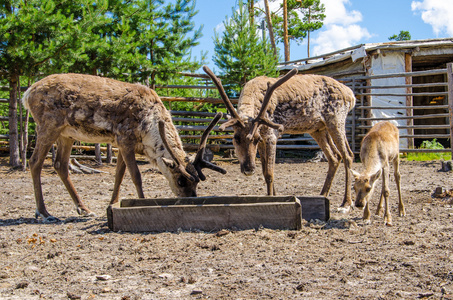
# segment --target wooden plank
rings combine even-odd
[[[107,212],[109,228],[114,231],[142,232],[159,231],[193,230],[214,231],[224,229],[242,230],[263,227],[273,229],[287,229],[298,230],[302,227],[301,218],[308,220],[318,219],[326,221],[330,218],[329,201],[326,197],[262,196],[212,196],[210,197],[168,198],[144,199],[124,199],[108,208]]]
[[[448,96],[449,112],[450,132],[450,147],[452,150],[452,157],[453,155],[453,63],[448,63],[447,65],[448,89]]]
[[[152,208],[148,207],[131,208],[118,213],[114,214],[113,231],[125,231],[138,232],[155,231],[159,232],[164,231],[190,230],[217,231],[225,228],[244,230],[262,227],[273,229],[298,229],[294,216],[296,212],[295,206],[289,203],[276,203],[268,204],[251,204],[209,205],[203,206],[202,211],[200,206],[174,206],[170,208],[162,207],[156,207]]]
[[[380,109],[378,110],[385,109],[393,110],[410,109],[414,110],[419,109],[417,110],[424,109],[422,110],[431,109],[448,109],[448,105],[433,105],[429,106],[397,106],[399,107],[394,106],[390,107],[391,106],[375,106],[371,107],[367,106],[355,106],[355,109],[365,110],[370,109]]]
[[[368,121],[381,120],[395,120],[414,119],[419,119],[438,118],[442,118],[449,117],[449,114],[447,113],[441,113],[439,114],[419,115],[415,116],[405,117],[391,117],[393,118],[384,117],[364,118],[360,118],[356,119],[359,121],[363,121],[368,120]]]
[[[330,218],[330,202],[328,198],[320,196],[316,197],[301,197],[297,196],[301,204],[302,210],[302,218],[308,221],[317,219],[323,221],[328,221]]]
[[[222,104],[224,103],[222,99],[218,98],[213,98],[207,97],[201,98],[203,97],[168,97],[162,96],[160,97],[162,101],[168,101],[170,102],[175,101],[190,102],[207,103],[218,104]],[[230,100],[233,104],[237,104],[238,103],[238,99],[230,99]]]
[[[218,89],[214,86],[207,86],[199,85],[195,86],[191,85],[163,85],[161,86],[156,86],[155,89]]]
[[[405,82],[408,87],[406,87],[406,107],[410,107],[413,106],[413,100],[412,91],[413,93],[412,87],[408,86],[412,84],[412,76],[407,76],[409,77],[405,77]],[[410,53],[405,53],[405,72],[412,72],[412,54]],[[408,138],[407,141],[409,149],[414,147],[414,139],[412,138]],[[411,117],[413,116],[413,110],[409,108],[406,108],[406,116]],[[412,118],[406,120],[406,125],[411,127],[414,123]],[[408,135],[412,135],[414,134],[414,130],[410,128],[406,130]]]

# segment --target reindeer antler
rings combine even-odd
[[[192,175],[188,172],[186,170],[183,164],[178,158],[171,147],[168,144],[165,133],[165,122],[161,120],[158,125],[159,125],[159,132],[165,147],[170,154],[173,159],[178,166],[178,168],[183,175],[188,179],[193,182],[199,182],[199,178]]]
[[[211,78],[213,82],[216,86],[225,105],[227,109],[233,118],[228,121],[220,127],[223,131],[227,126],[232,126],[238,124],[239,124],[240,127],[244,128],[245,126],[227,95],[225,91],[219,78],[215,76],[215,75],[207,66],[203,66],[203,69],[207,75]]]
[[[279,130],[280,133],[284,130],[283,125],[275,123],[265,117],[264,115],[269,105],[271,97],[276,88],[277,88],[287,81],[292,77],[298,73],[297,69],[295,68],[279,79],[272,85],[268,84],[268,88],[264,97],[261,108],[256,118],[252,122],[252,127],[249,134],[247,136],[247,140],[252,140],[257,130],[259,125],[263,124],[275,129]]]
[[[200,143],[195,160],[194,160],[193,164],[198,174],[199,178],[203,181],[206,179],[205,175],[200,171],[204,168],[208,168],[226,175],[226,170],[222,168],[203,159],[204,154],[208,137],[210,132],[213,128],[218,122],[223,115],[221,112],[218,112],[207,128],[204,132],[201,138]]]

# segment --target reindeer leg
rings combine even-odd
[[[77,211],[79,215],[90,216],[97,216],[87,208],[76,191],[74,186],[69,176],[69,163],[71,151],[74,140],[69,138],[63,137],[59,137],[57,141],[57,151],[54,168],[57,172],[60,178],[63,182],[73,201],[76,206]]]
[[[33,182],[36,205],[37,206],[35,214],[35,218],[42,217],[43,221],[51,223],[60,221],[59,219],[50,215],[47,210],[45,206],[42,190],[41,179],[41,173],[42,169],[46,156],[50,149],[53,143],[57,138],[59,133],[54,135],[50,137],[44,136],[40,136],[38,130],[38,134],[35,148],[31,157],[29,161],[30,170],[32,177]]]
[[[397,186],[399,200],[399,204],[398,208],[399,214],[400,217],[405,216],[406,216],[405,208],[402,200],[401,189],[401,183],[400,185],[401,176],[399,170],[399,159],[400,158],[396,157],[393,162],[394,168],[394,173],[395,179]]]
[[[133,144],[132,147],[129,143],[126,147],[122,146],[120,147],[119,145],[120,152],[122,153],[122,157],[126,166],[129,171],[132,180],[136,188],[138,197],[141,198],[145,198],[142,186],[142,183],[141,174],[136,162],[134,148],[135,148]],[[115,185],[117,180],[118,179],[115,179]]]
[[[315,140],[325,155],[328,161],[329,168],[327,174],[321,193],[322,196],[328,196],[329,194],[334,177],[340,164],[341,157],[339,152],[336,147],[327,131],[323,130],[324,131],[317,131],[310,134]]]
[[[389,182],[389,168],[388,164],[386,164],[388,165],[383,167],[382,186],[382,193],[384,196],[385,204],[385,208],[384,217],[385,225],[390,226],[392,226],[392,219],[389,207],[389,186],[388,188]]]
[[[380,215],[380,213],[384,207],[384,195],[383,191],[381,191],[380,200],[379,199],[378,207],[377,207],[375,215],[378,216]]]
[[[349,146],[346,136],[345,131],[345,124],[341,122],[328,123],[328,131],[334,142],[338,151],[339,151],[343,160],[345,167],[345,189],[344,198],[342,203],[339,209],[340,212],[346,213],[351,209],[352,205],[352,197],[351,193],[352,183],[352,176],[351,171],[353,159],[352,151]]]
[[[369,198],[368,201],[367,201],[364,209],[363,218],[365,224],[370,224],[371,222],[371,215],[369,205]]]
[[[258,150],[260,155],[260,159],[262,164],[262,169],[264,178],[267,185],[267,193],[269,196],[276,195],[274,183],[274,170],[276,150],[276,143],[271,140],[267,140],[269,141],[260,142],[258,146]]]
[[[126,165],[124,161],[120,150],[117,157],[117,162],[115,178],[114,186],[112,196],[110,203],[111,204],[117,203],[119,198],[119,194],[120,186],[124,178],[126,167]]]

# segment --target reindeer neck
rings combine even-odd
[[[268,87],[267,82],[274,83],[277,79],[263,76],[254,79],[250,81],[245,85],[243,90],[240,96],[238,106],[238,111],[239,115],[243,118],[249,118],[247,117],[255,118],[258,114],[261,108],[263,99]],[[267,111],[273,111],[275,108],[275,103],[271,100]],[[277,94],[277,91],[273,93]],[[275,95],[273,96],[275,99]]]
[[[143,128],[148,128],[144,132],[142,139],[143,151],[150,161],[155,162],[160,159],[164,158],[168,159],[172,159],[171,155],[166,148],[162,139],[159,133],[158,124],[159,119],[151,118],[152,122],[148,124],[143,124]],[[162,113],[167,124],[166,129],[166,139],[169,146],[180,161],[185,161],[186,157],[186,153],[183,148],[183,146],[177,131],[172,122],[167,120],[172,120],[169,114]]]
[[[374,174],[378,171],[383,168],[383,164],[377,145],[377,143],[373,142],[365,145],[365,147],[362,147],[360,157],[361,155],[363,165],[364,167],[364,173],[368,175]]]

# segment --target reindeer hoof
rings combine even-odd
[[[87,214],[83,216],[89,217],[93,217],[94,218],[98,216],[93,212],[90,212]]]
[[[81,207],[77,207],[77,211],[79,215],[86,217],[97,217],[97,215],[93,212],[89,210],[80,208]]]
[[[53,216],[47,216],[49,217],[43,217],[43,219],[42,217],[43,223],[56,223],[61,222],[61,220]]]
[[[345,214],[350,212],[351,208],[352,207],[348,206],[346,207],[340,207],[336,210],[340,213],[341,213]]]
[[[54,223],[61,222],[61,220],[53,216],[49,215],[47,217],[45,216],[37,210],[35,212],[35,218],[37,219],[41,218],[43,223]]]

